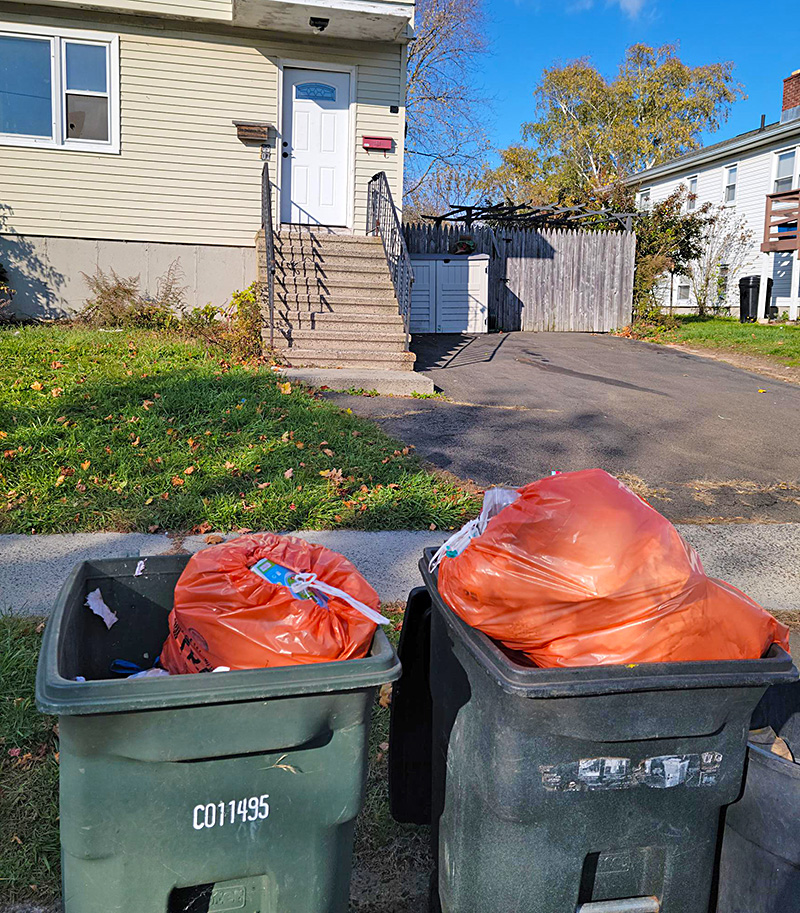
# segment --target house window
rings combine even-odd
[[[118,40],[116,36],[68,30],[48,30],[26,27],[25,32],[15,32],[0,25],[0,144],[22,146],[45,146],[97,152],[119,152]]]
[[[689,303],[691,290],[688,278],[684,277],[680,277],[677,289],[677,298],[678,304],[686,306]]]
[[[773,193],[779,193],[792,190],[794,185],[794,178],[796,154],[795,149],[777,154],[776,173]]]
[[[643,190],[639,193],[638,202],[639,209],[645,211],[649,211],[651,207],[651,193],[649,189]]]
[[[724,199],[725,204],[733,204],[736,200],[736,189],[738,173],[738,166],[734,165],[725,168],[725,176]]]
[[[687,184],[688,188],[687,203],[687,211],[691,212],[696,209],[697,201],[698,179],[697,175],[688,179]]]

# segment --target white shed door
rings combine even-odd
[[[410,333],[428,333],[435,332],[435,304],[436,260],[419,260],[413,262],[414,282],[412,288],[410,320]]]
[[[350,75],[344,73],[285,68],[284,73],[282,138],[281,222],[333,226],[346,226],[348,218],[349,169],[349,132]]]
[[[478,333],[487,331],[488,273],[486,260],[454,258],[455,259],[437,261],[436,277],[437,281],[436,296],[436,324],[435,331],[441,333]]]

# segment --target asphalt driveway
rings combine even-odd
[[[670,348],[606,335],[510,333],[481,336],[419,336],[414,339],[418,368],[429,375],[448,400],[335,396],[359,414],[377,420],[387,432],[415,446],[421,456],[439,468],[483,486],[495,484],[520,485],[556,469],[565,471],[598,466],[624,477],[671,519],[691,521],[735,520],[800,521],[800,387]]]

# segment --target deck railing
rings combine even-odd
[[[787,251],[795,251],[800,249],[800,238],[798,234],[798,219],[800,215],[800,189],[767,195],[764,238],[761,248],[762,252]]]
[[[403,316],[406,332],[409,328],[412,284],[414,280],[413,270],[402,228],[392,196],[387,177],[385,172],[378,172],[371,180],[368,186],[367,213],[367,234],[381,238],[394,287],[400,315]]]
[[[267,280],[267,293],[269,317],[269,345],[271,351],[274,347],[274,317],[275,275],[276,269],[271,184],[269,176],[268,162],[265,161],[262,169],[261,218],[265,249]]]

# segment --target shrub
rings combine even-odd
[[[107,273],[98,268],[93,276],[82,273],[91,293],[84,307],[77,316],[77,320],[99,327],[131,327],[147,329],[168,329],[176,327],[180,322],[180,314],[185,308],[185,288],[179,284],[182,276],[177,259],[169,267],[166,273],[157,280],[155,295],[143,294],[140,290],[140,276],[130,277],[121,277],[112,269]]]
[[[234,292],[227,307],[219,308],[209,303],[203,307],[184,313],[183,327],[192,335],[218,346],[234,357],[242,359],[247,359],[262,356],[260,291],[257,283],[252,283],[248,288]]]
[[[0,262],[0,322],[4,322],[9,319],[5,310],[10,303],[13,295],[13,291],[11,287],[7,271],[4,265]]]

